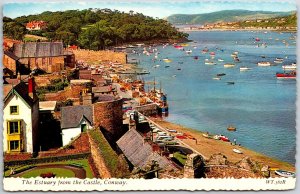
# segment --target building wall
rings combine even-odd
[[[32,70],[32,69],[39,68],[49,73],[50,73],[63,70],[64,68],[64,56],[56,56],[58,57],[53,57],[35,58],[23,58],[19,60],[20,62]]]
[[[84,120],[82,120],[79,125],[80,126],[76,126],[78,127],[72,128],[62,129],[62,134],[63,146],[67,145],[68,144],[72,141],[72,139],[76,137],[80,134],[81,134],[81,124],[87,124],[87,129],[91,129],[92,128],[89,124],[89,123]]]
[[[98,102],[93,104],[93,117],[94,126],[101,129],[105,136],[107,138],[112,141],[116,141],[127,131],[124,131],[123,126],[123,114],[122,107],[123,101],[122,99],[118,99],[118,100],[102,102]]]
[[[9,69],[15,73],[16,71],[16,61],[13,59],[7,56],[8,55],[3,55],[3,66]]]
[[[39,130],[39,101],[36,101],[32,108],[32,113],[31,111],[32,119],[32,137],[33,147],[33,151],[39,151],[39,147],[38,147],[40,143],[39,142],[39,136],[40,134],[38,128]]]
[[[11,136],[7,134],[7,121],[12,120],[21,120],[21,137],[20,137],[23,141],[23,147],[25,152],[29,152],[31,153],[33,152],[33,148],[32,133],[33,132],[32,127],[32,123],[31,116],[32,118],[31,108],[28,107],[21,98],[16,96],[17,95],[13,95],[4,108],[3,113],[3,138],[3,151],[7,153],[8,147],[7,143],[8,145],[7,139],[12,137]],[[13,105],[17,105],[19,110],[19,114],[15,115],[11,115],[10,112],[10,106],[15,106]]]

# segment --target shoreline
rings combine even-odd
[[[275,32],[280,32],[278,33],[283,32],[287,33],[290,32],[297,33],[297,30],[286,30],[270,29],[222,29],[217,28],[215,29],[199,29],[189,30],[179,29],[180,32],[187,32],[185,33],[192,32],[199,32],[204,31],[202,32],[218,31],[258,31],[262,32],[260,31]]]
[[[268,165],[271,168],[276,168],[291,171],[295,171],[295,165],[280,160],[263,154],[242,146],[235,145],[231,145],[231,142],[226,142],[219,140],[209,139],[202,136],[204,132],[194,129],[186,127],[182,125],[169,122],[164,120],[165,119],[155,117],[151,117],[151,119],[163,127],[176,130],[182,133],[187,133],[197,139],[197,141],[190,139],[182,139],[180,140],[194,149],[199,152],[206,158],[210,158],[210,156],[217,153],[221,153],[225,155],[230,162],[237,163],[246,156],[250,157],[254,161]],[[236,154],[231,150],[235,148],[241,150],[244,154]]]

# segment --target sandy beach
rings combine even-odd
[[[183,142],[191,147],[200,153],[205,157],[203,158],[209,158],[212,154],[221,153],[225,155],[230,162],[235,163],[239,161],[243,158],[247,156],[253,160],[263,164],[267,165],[271,168],[277,168],[291,171],[295,171],[295,166],[292,165],[286,162],[280,161],[276,159],[272,158],[248,149],[242,146],[233,145],[229,142],[224,142],[224,141],[205,138],[202,134],[205,133],[194,129],[187,128],[181,125],[175,124],[165,121],[160,118],[150,118],[155,122],[165,128],[174,129],[182,133],[187,133],[197,139],[197,144],[196,140],[190,139],[182,139],[182,143]],[[241,150],[244,154],[238,154],[231,151],[235,148]]]

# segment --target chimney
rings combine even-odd
[[[35,88],[35,84],[34,77],[32,76],[30,76],[28,80],[28,93],[31,98],[34,99]]]

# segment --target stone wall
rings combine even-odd
[[[86,62],[87,63],[96,61],[103,62],[107,61],[116,62],[124,64],[126,64],[127,60],[126,59],[126,53],[109,51],[108,50],[100,51],[87,50],[81,49],[77,49],[79,50],[73,50],[73,52],[77,61],[82,60]]]
[[[122,98],[117,100],[100,102],[93,103],[93,118],[94,126],[101,129],[105,136],[109,141],[115,142],[127,131],[124,131],[123,124],[123,115],[122,106],[123,102]]]
[[[105,163],[105,161],[101,154],[97,145],[89,135],[89,140],[91,151],[91,155],[93,159],[95,165],[97,169],[99,174],[100,174],[100,178],[112,178],[112,174],[108,168]]]

